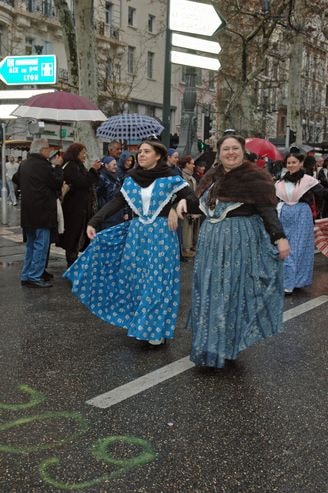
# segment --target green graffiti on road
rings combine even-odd
[[[155,459],[155,454],[148,442],[140,438],[131,436],[111,436],[100,439],[93,447],[92,453],[96,459],[105,463],[121,467],[111,473],[90,480],[77,483],[67,483],[57,480],[50,475],[49,470],[52,467],[61,465],[59,459],[55,457],[46,460],[41,463],[39,468],[41,477],[43,481],[58,489],[67,491],[80,490],[97,486],[105,482],[123,475],[130,470],[150,462]],[[123,443],[127,445],[137,446],[142,448],[141,454],[127,459],[121,459],[115,458],[108,454],[108,447],[116,443]]]
[[[121,476],[133,469],[144,465],[154,460],[156,455],[151,446],[146,440],[137,437],[121,435],[117,436],[108,436],[100,439],[91,447],[91,453],[96,460],[107,465],[117,466],[115,470],[111,472],[92,479],[75,483],[70,483],[53,477],[50,470],[61,465],[59,457],[53,457],[43,460],[39,466],[39,473],[44,482],[63,491],[83,490],[97,486],[110,480]],[[32,416],[22,417],[15,420],[0,424],[0,433],[5,432],[33,424],[48,421],[74,421],[78,426],[78,430],[62,438],[54,438],[51,442],[43,440],[39,443],[32,445],[4,444],[0,443],[0,452],[15,454],[27,454],[55,448],[74,441],[89,430],[89,421],[78,412],[58,411],[52,411]],[[0,403],[0,410],[18,411],[32,408],[46,401],[46,396],[26,385],[19,385],[18,389],[29,396],[28,402],[14,404]],[[129,446],[134,450],[140,448],[141,452],[137,455],[126,458],[118,458],[109,453],[109,449],[113,450],[117,444],[124,447],[127,455]],[[40,436],[40,430],[37,435]]]
[[[0,409],[9,410],[20,410],[29,409],[38,405],[46,400],[46,397],[41,393],[33,389],[27,385],[19,385],[18,388],[20,391],[31,396],[28,402],[16,404],[0,403]]]
[[[34,422],[43,421],[63,419],[68,420],[73,420],[79,425],[80,429],[74,433],[64,438],[57,439],[50,443],[43,443],[35,445],[26,446],[10,445],[0,444],[0,452],[14,453],[19,454],[25,454],[42,450],[45,450],[60,446],[73,440],[85,433],[89,428],[89,423],[83,416],[76,412],[49,412],[33,416],[20,418],[14,421],[8,422],[0,425],[0,432],[6,431],[24,426]]]
[[[113,473],[112,476],[113,477],[134,468],[145,464],[152,461],[155,457],[155,454],[150,444],[143,439],[131,436],[111,436],[100,439],[94,446],[93,453],[95,458],[108,464],[120,466],[120,469]],[[116,459],[108,454],[108,449],[112,444],[119,442],[129,445],[132,445],[137,447],[141,447],[143,451],[140,455],[126,459]]]
[[[53,478],[49,473],[48,469],[53,466],[57,466],[60,464],[60,460],[56,457],[52,457],[41,462],[39,469],[40,475],[42,480],[52,486],[62,491],[64,490],[68,491],[81,490],[89,488],[94,487],[110,479],[110,474],[105,475],[92,480],[82,482],[78,483],[70,483],[62,482]]]

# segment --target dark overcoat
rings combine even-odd
[[[64,225],[65,229],[63,234],[59,236],[56,244],[69,252],[77,252],[85,247],[87,240],[85,232],[86,230],[87,222],[94,213],[93,202],[95,199],[95,186],[98,180],[98,174],[96,170],[92,168],[88,171],[80,161],[70,161],[64,165],[64,180],[70,186],[70,190],[66,194],[62,203],[64,218]]]
[[[13,178],[14,182],[18,185],[21,191],[21,227],[28,229],[36,229],[40,228],[57,229],[57,206],[56,201],[63,182],[63,170],[58,167],[52,167],[51,163],[41,155],[32,153],[26,160],[22,162],[17,172]]]

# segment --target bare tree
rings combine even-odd
[[[265,71],[266,63],[266,54],[269,49],[272,36],[290,0],[279,0],[276,4],[274,10],[269,13],[259,10],[259,1],[250,0],[247,4],[238,0],[217,1],[219,9],[227,21],[227,26],[217,35],[222,47],[222,51],[220,55],[221,67],[217,77],[218,85],[218,107],[219,117],[218,126],[221,131],[228,126],[233,126],[246,132],[254,126],[254,108],[255,104],[252,88],[253,84],[257,77]]]
[[[66,0],[54,0],[55,7],[62,27],[66,54],[68,65],[68,72],[69,84],[81,95],[86,97],[97,103],[97,83],[96,44],[94,18],[94,0],[74,0],[73,5],[73,12],[70,11]],[[76,138],[82,142],[87,146],[89,155],[92,160],[98,158],[101,151],[100,143],[96,139],[93,127],[89,122],[84,122],[76,125]]]

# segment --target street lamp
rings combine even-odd
[[[1,155],[2,163],[2,187],[1,191],[2,205],[2,224],[7,224],[8,218],[8,202],[7,204],[8,195],[6,181],[6,150],[5,146],[6,134],[6,123],[2,121],[1,125],[2,129],[2,157]]]

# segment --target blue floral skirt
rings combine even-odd
[[[63,275],[72,281],[72,291],[91,312],[108,323],[128,329],[128,336],[141,340],[155,340],[163,337],[168,339],[173,338],[178,311],[180,290],[180,272],[179,245],[176,232],[168,230],[167,218],[158,216],[152,224],[142,224],[138,218],[101,231],[71,267]]]
[[[235,359],[239,353],[257,341],[273,335],[282,330],[282,321],[284,297],[283,292],[283,266],[278,256],[277,248],[272,244],[259,216],[228,218],[216,223],[210,223],[208,219],[203,222],[199,236],[194,269],[192,302],[189,325],[192,330],[192,343],[191,360],[198,366],[223,367],[225,359]]]

